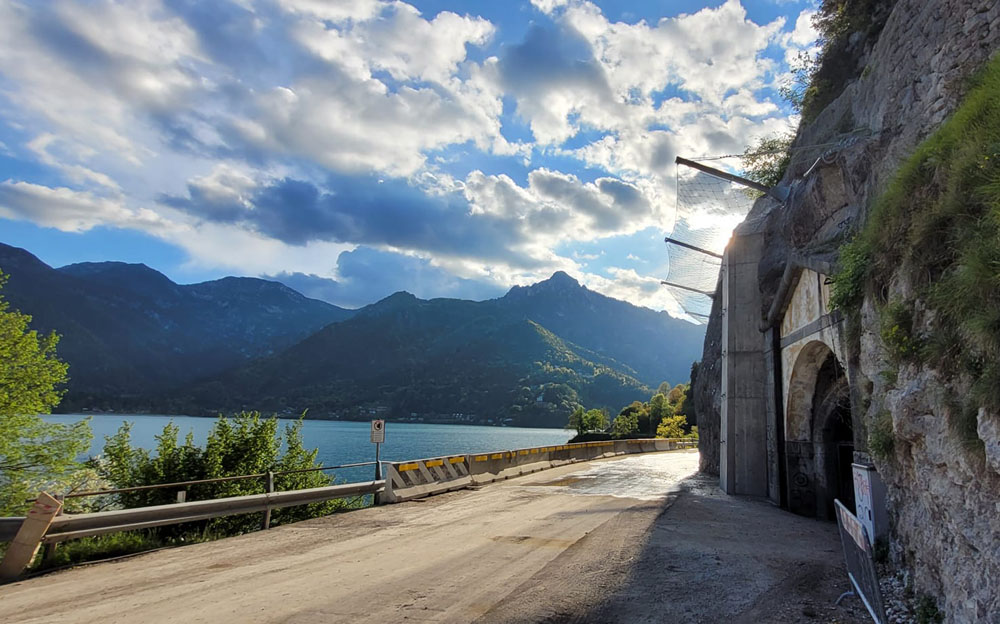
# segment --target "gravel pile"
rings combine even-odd
[[[907,581],[903,572],[892,573],[887,570],[879,570],[879,582],[887,617],[890,624],[916,624],[915,606],[912,592],[906,592]]]

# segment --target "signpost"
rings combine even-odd
[[[371,442],[376,445],[375,470],[375,480],[381,480],[380,454],[380,446],[385,440],[385,421],[380,419],[371,421]]]
[[[838,522],[848,576],[854,590],[842,595],[836,602],[837,605],[845,597],[853,593],[861,599],[876,624],[883,624],[887,622],[872,554],[872,546],[865,527],[854,514],[841,504],[839,500],[835,500]]]

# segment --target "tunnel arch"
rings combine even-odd
[[[827,519],[834,519],[834,499],[839,499],[853,511],[854,503],[851,466],[854,449],[849,387],[846,372],[831,346],[821,340],[813,340],[803,346],[795,359],[788,385],[785,413],[785,454],[788,504],[791,511],[803,515]]]

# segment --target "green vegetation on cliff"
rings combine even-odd
[[[833,286],[833,305],[850,313],[857,325],[861,306],[867,295],[878,305],[880,322],[879,333],[895,363],[918,362],[932,367],[953,378],[967,381],[973,389],[963,412],[974,415],[977,406],[1000,411],[1000,58],[994,59],[976,76],[965,99],[954,115],[906,160],[875,204],[859,233],[840,250],[840,267]],[[907,298],[889,297],[890,287],[900,276],[907,285]],[[975,430],[963,427],[964,436],[975,437]]]

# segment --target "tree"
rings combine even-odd
[[[638,401],[634,401],[622,409],[615,421],[624,416],[634,419],[636,423],[635,429],[630,433],[639,432],[650,432],[651,428],[651,417],[649,405]]]
[[[659,438],[680,438],[685,437],[684,425],[686,424],[686,418],[683,416],[670,416],[663,419],[657,429],[656,436]]]
[[[584,432],[593,431],[603,431],[608,427],[609,419],[606,410],[592,409],[586,412],[582,418]]]
[[[659,392],[650,399],[649,406],[649,429],[644,432],[655,435],[655,430],[665,417],[673,416],[673,411],[668,403],[665,394]]]
[[[688,388],[688,386],[684,384],[678,384],[666,395],[667,403],[673,412],[676,413],[680,408],[685,400]]]
[[[576,430],[577,434],[581,435],[585,432],[584,417],[585,412],[582,406],[577,406],[571,413],[565,428],[568,429]]]
[[[783,134],[774,134],[760,138],[752,145],[747,147],[741,157],[742,168],[744,177],[768,187],[775,187],[781,180],[790,162],[791,158],[789,149],[794,138],[792,132]],[[754,197],[760,196],[760,191],[746,191]]]
[[[37,415],[49,413],[59,402],[64,391],[59,387],[66,382],[68,365],[56,358],[56,348],[59,338],[54,332],[42,337],[28,327],[32,317],[9,308],[9,304],[0,296],[0,516],[17,515],[24,512],[28,506],[25,501],[44,489],[65,486],[78,466],[75,458],[88,449],[92,435],[87,420],[68,425],[47,423]],[[0,273],[0,288],[6,281],[6,276]]]
[[[612,435],[617,438],[621,438],[640,431],[637,414],[635,411],[627,412],[624,411],[616,417],[612,423]]]

